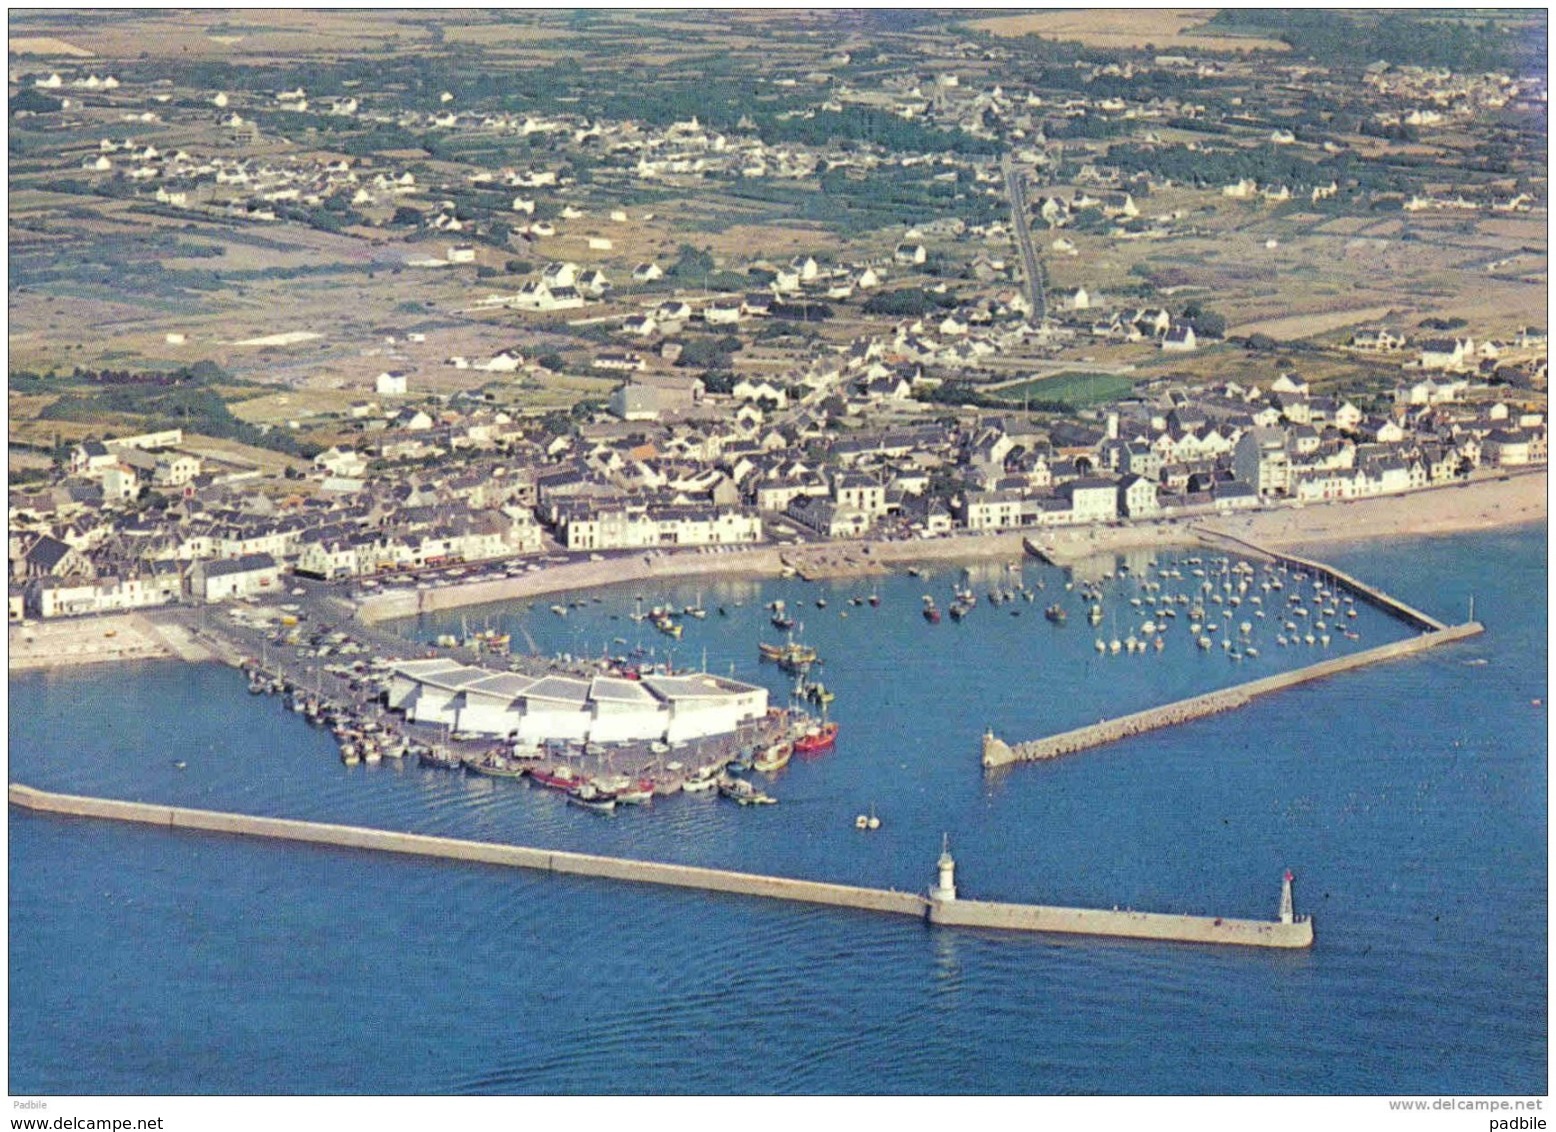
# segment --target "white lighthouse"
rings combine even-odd
[[[1292,924],[1295,920],[1292,884],[1294,877],[1291,871],[1287,869],[1284,874],[1279,911],[1279,922],[1283,924]]]
[[[937,863],[937,878],[929,893],[930,901],[949,902],[956,899],[954,876],[955,862],[948,849],[948,836],[943,834],[942,852]]]

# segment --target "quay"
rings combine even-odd
[[[952,855],[943,847],[935,880],[925,895],[708,868],[296,820],[53,793],[14,783],[8,787],[9,804],[32,812],[135,823],[175,830],[225,834],[435,858],[856,909],[916,918],[930,925],[1290,949],[1313,945],[1313,919],[1294,914],[1289,871],[1284,878],[1278,918],[1272,921],[1113,910],[1070,908],[957,899]]]

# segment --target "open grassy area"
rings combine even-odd
[[[992,391],[990,395],[1019,405],[1025,399],[1055,402],[1061,401],[1077,408],[1113,400],[1125,395],[1133,388],[1136,379],[1131,376],[1091,372],[1065,371],[1049,377],[1038,378]]]
[[[1158,48],[1188,47],[1203,50],[1286,50],[1286,45],[1278,40],[1244,35],[1227,35],[1219,29],[1202,29],[1214,10],[1121,8],[1114,10],[1070,10],[992,17],[972,22],[973,28],[1003,37],[1033,35],[1109,48],[1140,48],[1150,44]]]

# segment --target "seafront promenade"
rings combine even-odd
[[[1040,539],[1054,565],[1064,566],[1099,554],[1202,544],[1204,532],[1252,541],[1265,548],[1490,529],[1545,520],[1547,475],[1543,468],[1510,475],[1486,474],[1464,483],[1358,500],[1302,505],[1289,504],[1224,515],[1152,519],[1111,524],[966,532],[932,538],[842,539],[782,545],[693,549],[613,556],[601,561],[580,559],[516,577],[473,581],[427,590],[402,589],[357,599],[355,619],[362,624],[473,605],[533,597],[618,583],[748,576],[775,576],[787,568],[811,580],[875,576],[899,566],[927,560],[968,561],[1021,557],[1024,536]]]
[[[942,853],[937,881],[925,895],[700,867],[415,834],[368,828],[52,793],[13,783],[7,789],[10,805],[33,812],[140,824],[167,828],[416,856],[822,905],[917,918],[934,925],[1030,932],[1046,932],[1272,948],[1303,948],[1313,945],[1312,919],[1293,916],[1285,899],[1281,918],[1275,921],[970,901],[956,898],[950,854]]]

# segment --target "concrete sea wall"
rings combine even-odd
[[[567,852],[358,827],[51,793],[14,783],[8,789],[10,804],[34,811],[131,822],[182,829],[466,861],[567,874],[714,891],[923,917],[928,902],[922,895],[698,867]]]
[[[52,793],[12,783],[7,792],[11,805],[36,812],[138,823],[171,829],[217,833],[445,859],[848,908],[917,918],[936,925],[1284,948],[1310,946],[1313,938],[1311,921],[1302,920],[1292,924],[1231,919],[935,899],[919,894],[687,866],[338,825]]]
[[[1227,543],[1240,552],[1310,572],[1350,591],[1381,610],[1424,632],[1436,632],[1446,628],[1445,623],[1411,606],[1388,593],[1328,564],[1288,552],[1269,549],[1245,539],[1222,532],[1206,529],[1197,529],[1207,542]]]
[[[1010,745],[991,734],[984,736],[981,762],[986,769],[1017,762],[1045,760],[1244,706],[1252,699],[1371,664],[1404,657],[1481,633],[1484,626],[1470,622],[1324,661],[1312,665],[1085,726],[1040,739]]]
[[[1314,934],[1312,919],[1299,919],[1291,923],[1142,912],[1008,904],[960,899],[932,902],[928,914],[931,923],[939,925],[1186,942],[1284,948],[1306,948],[1313,944]]]

